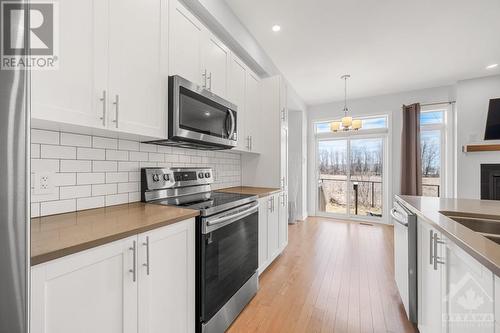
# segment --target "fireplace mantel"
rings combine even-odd
[[[496,144],[471,144],[465,145],[462,147],[462,151],[467,153],[470,152],[483,152],[496,151],[500,151],[500,143]]]

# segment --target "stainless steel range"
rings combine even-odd
[[[196,304],[197,332],[218,333],[225,331],[257,292],[258,286],[258,202],[256,196],[212,191],[210,186],[214,181],[213,171],[209,168],[146,168],[141,170],[142,201],[155,204],[170,205],[199,210],[200,214],[196,221]]]

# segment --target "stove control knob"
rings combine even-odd
[[[154,182],[158,182],[160,179],[159,175],[158,174],[154,174],[153,173],[152,178]]]
[[[206,172],[204,176],[206,177],[204,178],[210,178],[211,176],[212,175],[208,172],[207,173]]]
[[[164,174],[163,177],[164,181],[168,181],[166,182],[170,181],[170,177],[169,174]]]
[[[203,177],[204,179],[204,175],[201,171],[198,175],[198,178],[202,179]]]

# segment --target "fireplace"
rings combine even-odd
[[[500,200],[500,164],[481,164],[481,199],[486,200]]]

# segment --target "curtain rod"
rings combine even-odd
[[[420,104],[422,106],[430,106],[437,105],[450,104],[454,104],[457,102],[455,101],[446,101],[444,102],[436,102],[432,103]]]

